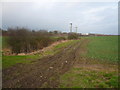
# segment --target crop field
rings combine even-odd
[[[61,83],[60,88],[92,88],[96,87],[103,88],[114,88],[118,87],[118,67],[113,63],[117,63],[118,59],[118,36],[106,36],[102,37],[87,37],[86,39],[90,40],[88,41],[90,42],[86,45],[84,46],[83,44],[82,48],[87,48],[82,50],[84,50],[84,53],[82,53],[82,58],[78,60],[77,61],[77,62],[71,70],[66,73],[62,76],[61,77]]]
[[[60,43],[55,45],[56,46],[51,47],[43,52],[42,53],[38,53],[34,55],[26,55],[18,56],[20,55],[10,56],[3,56],[2,65],[3,63],[3,87],[22,88],[73,88],[118,88],[118,82],[119,84],[118,77],[118,63],[117,65],[118,57],[118,36],[101,36],[99,37],[83,37],[77,40],[68,40],[65,42]]]
[[[91,58],[94,58],[102,60],[107,60],[115,62],[118,61],[118,36],[106,36],[104,37],[93,37],[89,39],[91,40],[90,43],[89,43],[87,48],[88,50],[87,56]]]

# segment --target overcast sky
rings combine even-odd
[[[41,29],[52,30],[58,30],[64,32],[69,32],[70,25],[69,24],[71,21],[73,24],[73,31],[75,31],[75,27],[77,26],[78,28],[78,32],[83,33],[92,33],[111,34],[118,34],[118,3],[112,2],[95,2],[71,2],[48,2],[36,3],[38,2],[32,3],[27,3],[23,2],[21,3],[17,2],[15,3],[11,2],[7,2],[2,4],[2,27],[3,29],[7,29],[9,27],[14,27],[18,26],[20,27],[24,27],[37,30]]]

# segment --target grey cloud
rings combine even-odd
[[[69,22],[73,22],[73,27],[78,26],[79,32],[86,33],[92,32],[97,33],[113,34],[117,34],[118,29],[117,28],[117,7],[116,9],[117,4],[115,3],[75,3],[57,3],[53,2],[55,3],[33,3],[4,3],[3,6],[3,12],[2,16],[3,22],[2,20],[3,26],[1,27],[5,28],[19,26],[23,27],[27,27],[31,29],[40,29],[55,30],[59,30],[69,32]]]

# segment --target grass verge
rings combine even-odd
[[[89,70],[81,68],[73,68],[72,70],[66,73],[61,77],[61,81],[60,88],[118,88],[118,76],[116,72],[107,72],[99,71],[101,72],[90,70]]]

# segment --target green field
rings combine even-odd
[[[118,36],[105,36],[103,37],[92,37],[88,39],[90,39],[90,43],[89,43],[87,48],[88,50],[87,57],[94,58],[102,60],[107,60],[115,62],[118,61]]]
[[[60,83],[60,88],[118,88],[118,74],[117,69],[118,71],[117,65],[114,64],[118,61],[118,36],[105,36],[103,37],[86,37],[81,39],[87,39],[89,40],[89,44],[88,42],[87,46],[82,46],[87,49],[85,50],[88,52],[83,53],[82,56],[83,59],[88,60],[86,63],[90,60],[90,64],[85,64],[84,68],[83,66],[82,68],[80,64],[77,64],[77,68],[75,64],[72,69],[61,76]],[[80,60],[77,62],[81,62],[83,60]],[[113,71],[111,70],[114,69]],[[104,69],[101,69],[102,68]]]

